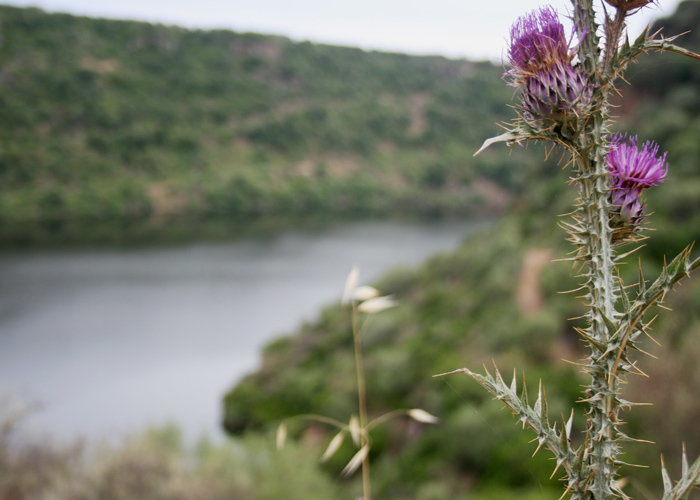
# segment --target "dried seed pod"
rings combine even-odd
[[[619,10],[624,12],[628,12],[636,9],[641,8],[649,4],[654,2],[654,0],[605,0],[605,2]]]

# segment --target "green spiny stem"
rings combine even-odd
[[[606,319],[615,321],[619,315],[615,309],[619,293],[615,272],[614,251],[612,245],[612,232],[608,224],[610,208],[607,195],[608,190],[604,159],[604,137],[607,131],[603,119],[605,113],[604,108],[598,111],[598,119],[592,120],[593,125],[582,137],[582,141],[591,141],[582,145],[578,163],[580,173],[584,174],[579,181],[582,203],[578,217],[584,229],[585,254],[587,258],[587,298],[590,309],[588,314],[589,324],[587,334],[599,344],[607,345],[612,334],[607,325]],[[617,471],[616,460],[618,452],[617,442],[619,434],[616,428],[618,404],[615,397],[618,381],[614,380],[610,391],[608,376],[609,358],[616,353],[601,353],[593,345],[589,358],[588,371],[591,377],[588,402],[589,455],[591,459],[588,473],[592,478],[590,489],[593,499],[607,499],[614,495],[614,479]]]
[[[573,17],[576,33],[580,41],[578,49],[578,58],[585,72],[590,75],[598,72],[599,57],[598,39],[597,32],[598,26],[595,19],[595,11],[593,7],[593,0],[572,0],[573,12]]]
[[[620,379],[611,373],[619,368],[619,353],[610,346],[621,339],[613,340],[621,315],[615,308],[620,296],[619,284],[615,271],[615,254],[612,231],[609,224],[611,209],[608,197],[609,187],[605,160],[608,129],[607,97],[610,87],[613,63],[616,59],[620,34],[624,28],[624,16],[617,16],[614,21],[608,24],[604,60],[600,59],[599,41],[592,0],[573,0],[573,17],[579,38],[578,60],[596,87],[598,105],[594,109],[575,147],[578,170],[578,182],[580,194],[580,208],[576,216],[579,231],[579,253],[586,266],[587,301],[589,306],[587,336],[593,340],[587,366],[591,380],[587,393],[588,440],[590,461],[586,468],[590,483],[587,490],[588,496],[599,500],[608,499],[620,494],[615,485],[619,450],[618,443],[620,436],[618,415],[621,404],[618,396]],[[607,346],[602,354],[597,346]]]
[[[455,371],[469,374],[513,411],[518,418],[537,432],[540,445],[545,444],[555,455],[558,468],[561,464],[567,473],[567,491],[574,500],[610,500],[614,497],[628,498],[616,484],[620,450],[619,442],[627,437],[620,430],[619,411],[630,403],[620,398],[621,376],[635,368],[628,358],[629,350],[648,325],[642,321],[645,311],[662,300],[663,296],[685,275],[700,266],[700,259],[689,262],[690,249],[685,249],[670,265],[665,266],[659,279],[648,288],[640,275],[640,295],[631,303],[616,272],[616,264],[627,254],[617,255],[615,249],[621,240],[612,228],[609,177],[606,161],[609,137],[608,95],[614,88],[614,81],[637,55],[652,48],[674,52],[698,59],[700,56],[672,44],[673,39],[649,40],[645,31],[632,45],[618,46],[625,27],[626,10],[619,8],[614,20],[606,16],[606,47],[601,51],[592,0],[572,0],[573,8],[572,16],[579,42],[577,48],[578,67],[587,75],[587,83],[593,90],[591,109],[585,115],[573,117],[570,123],[573,131],[565,127],[539,128],[523,119],[505,134],[486,140],[477,154],[493,143],[551,139],[573,151],[575,175],[573,180],[579,192],[578,204],[571,223],[563,224],[577,250],[575,259],[581,264],[584,294],[589,310],[586,316],[588,324],[580,333],[591,349],[584,368],[591,378],[586,394],[587,429],[585,443],[574,452],[568,445],[568,437],[548,425],[544,397],[539,397],[534,409],[528,406],[526,392],[519,398],[515,393],[515,382],[508,388],[498,372],[495,377],[478,375],[465,369]],[[700,474],[700,458],[691,471],[683,473],[682,486],[666,488],[665,498],[674,499],[696,483]]]

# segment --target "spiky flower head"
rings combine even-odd
[[[611,141],[611,149],[606,158],[607,167],[610,173],[610,189],[611,202],[613,206],[619,208],[619,214],[621,218],[635,224],[639,222],[643,216],[644,205],[640,200],[640,196],[644,190],[659,184],[665,179],[668,169],[666,162],[667,152],[659,156],[659,146],[651,141],[645,142],[640,149],[638,145],[637,136],[629,137],[625,134],[616,134]]]
[[[509,74],[516,80],[523,80],[538,73],[543,70],[547,70],[556,64],[563,61],[570,62],[569,47],[563,25],[559,21],[556,11],[548,5],[519,18],[510,29],[510,47],[508,51],[508,55],[512,69]]]
[[[579,69],[571,66],[567,63],[560,62],[548,70],[542,70],[536,75],[525,80],[521,88],[521,100],[522,106],[529,114],[530,121],[537,118],[550,118],[556,121],[563,121],[568,111],[584,112],[591,100],[592,90],[585,77]]]
[[[519,18],[513,25],[510,32],[511,38],[509,50],[509,58],[512,68],[509,74],[516,84],[543,71],[547,71],[554,66],[563,62],[570,63],[569,45],[566,39],[564,27],[559,21],[557,12],[549,5]]]
[[[509,50],[510,69],[505,73],[510,79],[509,85],[520,88],[521,98],[522,118],[532,126],[543,130],[551,128],[551,121],[561,124],[588,111],[593,93],[586,77],[579,68],[571,65],[573,54],[569,46],[564,29],[553,7],[544,7],[518,19],[511,28],[511,38]]]

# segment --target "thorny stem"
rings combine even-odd
[[[581,220],[587,235],[585,260],[588,268],[589,335],[604,345],[610,341],[604,316],[614,321],[618,315],[615,309],[618,293],[614,272],[614,253],[612,247],[612,232],[608,224],[610,207],[607,198],[607,178],[605,170],[603,141],[606,132],[603,107],[593,119],[593,126],[583,135],[579,159],[579,181],[582,203]],[[592,349],[588,369],[591,379],[588,402],[589,453],[593,460],[589,473],[593,476],[591,489],[594,499],[610,498],[613,494],[612,486],[616,470],[615,460],[618,452],[616,441],[617,433],[615,429],[617,411],[611,397],[597,397],[608,393],[608,372],[603,368],[606,364],[594,360],[611,355]],[[617,383],[615,379],[611,393],[616,393]]]
[[[616,273],[616,264],[622,256],[616,254],[616,245],[632,240],[619,240],[619,234],[611,224],[614,211],[610,197],[610,184],[606,158],[609,150],[610,122],[608,96],[614,89],[614,81],[628,63],[640,53],[653,47],[700,59],[698,55],[669,43],[674,39],[647,40],[645,31],[632,48],[618,46],[626,25],[626,16],[634,9],[646,4],[650,0],[616,0],[616,17],[605,16],[605,48],[601,51],[593,0],[572,0],[572,16],[578,40],[576,68],[584,73],[591,91],[590,107],[573,121],[574,134],[563,133],[563,128],[548,128],[521,116],[511,131],[486,141],[477,154],[492,143],[504,141],[518,144],[522,141],[550,139],[570,149],[575,167],[574,181],[579,195],[577,208],[573,214],[574,223],[566,225],[572,241],[577,247],[576,259],[583,268],[587,326],[581,332],[590,348],[584,367],[590,379],[585,395],[587,426],[585,443],[574,453],[569,445],[568,430],[559,433],[548,423],[545,399],[539,397],[536,406],[542,415],[531,415],[525,392],[520,399],[515,393],[515,381],[508,387],[497,372],[497,378],[477,375],[466,369],[454,371],[468,374],[500,399],[536,431],[541,446],[545,441],[556,456],[557,466],[564,465],[568,478],[567,492],[576,500],[611,500],[616,497],[627,498],[616,480],[619,467],[620,441],[626,437],[620,430],[619,411],[628,403],[620,398],[621,375],[635,368],[626,356],[637,335],[646,328],[642,318],[647,309],[654,305],[685,275],[700,266],[700,259],[689,262],[690,247],[680,253],[649,290],[640,282],[640,295],[632,306]],[[664,475],[665,499],[699,485],[700,463],[699,458],[674,489]]]
[[[604,58],[602,67],[604,76],[609,80],[614,71],[613,62],[619,46],[619,42],[626,24],[625,19],[628,13],[623,9],[618,9],[614,19],[612,19],[606,16],[605,26],[606,40],[606,44]]]
[[[358,397],[359,423],[360,429],[364,430],[367,423],[366,389],[363,358],[362,353],[360,328],[358,327],[357,308],[353,304],[352,323],[356,368]],[[362,463],[362,472],[363,494],[364,500],[371,500],[370,474],[369,461],[369,453],[364,456]],[[366,432],[361,432],[361,447],[368,445],[368,438]]]
[[[572,0],[573,14],[573,19],[576,33],[580,41],[578,48],[578,55],[579,61],[584,71],[588,74],[593,74],[597,71],[598,65],[598,49],[597,24],[595,20],[595,12],[593,8],[593,0]]]
[[[576,147],[580,201],[579,220],[586,240],[579,253],[587,267],[588,328],[590,337],[603,345],[609,345],[615,332],[610,332],[606,321],[615,323],[621,318],[615,307],[619,297],[619,288],[615,273],[615,253],[612,239],[613,233],[609,224],[611,207],[608,198],[609,185],[605,160],[608,130],[607,97],[611,68],[614,62],[620,38],[625,25],[625,15],[620,10],[614,20],[606,19],[606,43],[603,60],[599,59],[599,42],[596,32],[595,14],[591,0],[573,0],[577,32],[584,35],[579,48],[578,57],[599,90],[598,104],[591,114]],[[592,345],[587,368],[591,381],[587,392],[588,450],[591,461],[584,473],[590,483],[583,495],[599,500],[608,499],[619,493],[615,485],[617,470],[619,411],[618,389],[619,379],[610,372],[616,364],[617,350],[601,352]]]

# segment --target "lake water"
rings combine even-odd
[[[143,429],[146,425],[177,422],[189,436],[220,435],[221,399],[234,383],[258,365],[262,347],[273,338],[294,332],[303,320],[313,320],[321,307],[341,297],[346,277],[354,264],[360,267],[361,283],[367,283],[394,266],[416,264],[434,252],[456,247],[479,223],[448,221],[410,222],[363,222],[341,223],[321,231],[291,230],[229,242],[182,244],[165,248],[64,250],[0,253],[0,391],[21,396],[24,402],[36,406],[24,428],[65,441],[79,436],[110,439]]]

